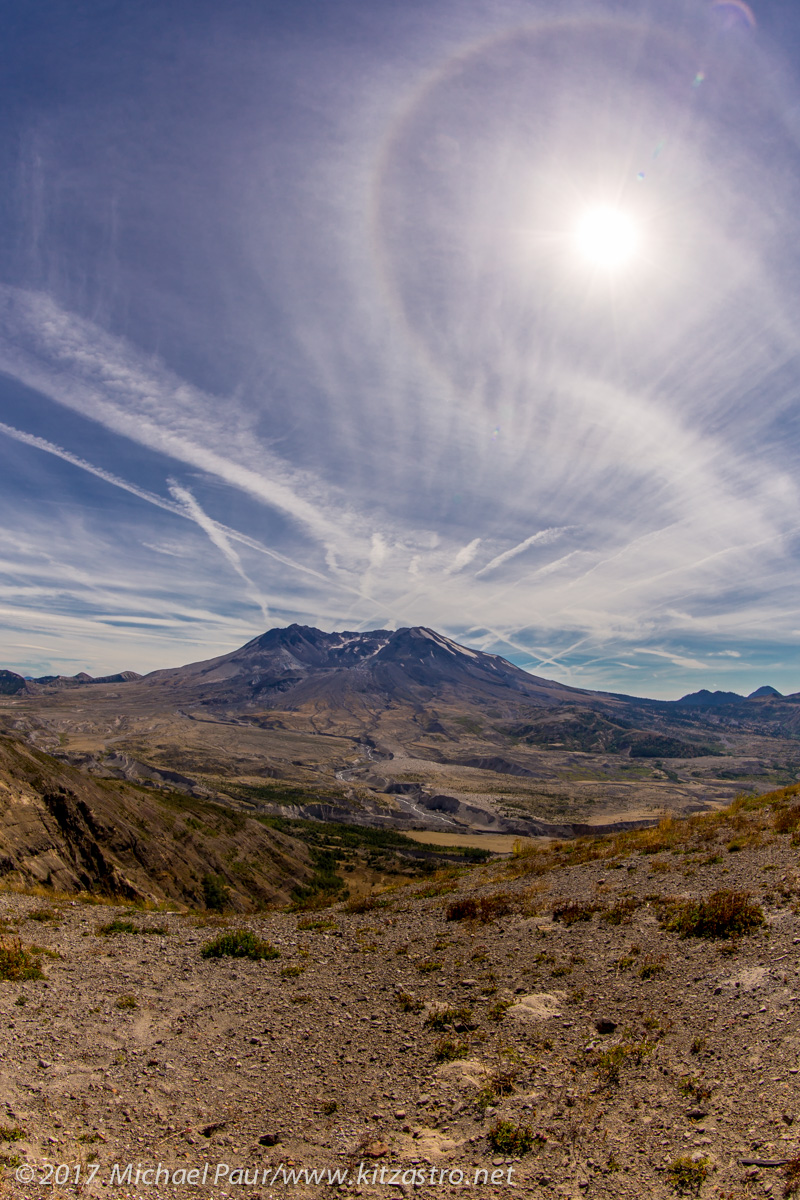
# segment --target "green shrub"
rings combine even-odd
[[[667,1169],[667,1175],[676,1191],[682,1194],[698,1195],[701,1187],[707,1177],[709,1170],[708,1160],[704,1159],[697,1161],[685,1156],[673,1161]]]
[[[265,960],[277,958],[280,952],[272,944],[261,939],[249,930],[239,929],[219,936],[203,946],[200,953],[203,958],[220,958],[225,956],[247,958],[254,960]]]
[[[166,935],[170,931],[164,926],[140,926],[129,920],[117,918],[97,927],[98,935],[108,936],[125,933],[129,934],[158,935]]]
[[[469,1052],[469,1043],[463,1040],[447,1037],[443,1037],[436,1044],[434,1048],[434,1057],[437,1062],[446,1062],[466,1058]]]
[[[60,915],[57,911],[47,908],[38,908],[30,911],[27,915],[27,919],[34,920],[41,922],[47,922],[59,920]]]
[[[493,1071],[490,1083],[494,1095],[499,1097],[513,1093],[520,1071],[516,1064],[503,1063]]]
[[[488,1019],[496,1022],[500,1022],[504,1018],[507,1011],[512,1005],[514,1001],[506,1000],[498,1000],[487,1010],[486,1015]]]
[[[135,996],[128,994],[119,997],[115,1002],[115,1007],[122,1010],[130,1009],[134,1009],[138,1007],[138,1003]]]
[[[621,1068],[625,1061],[625,1051],[623,1046],[617,1045],[602,1053],[599,1057],[596,1064],[596,1072],[605,1086],[616,1086],[620,1081]]]
[[[0,1141],[8,1142],[22,1140],[27,1137],[26,1131],[17,1126],[4,1126],[0,1125]]]
[[[674,905],[662,916],[662,924],[666,929],[679,933],[681,937],[701,937],[710,939],[729,938],[751,933],[765,922],[762,909],[752,901],[748,893],[729,890],[720,890],[710,895],[707,899],[691,900]]]
[[[124,933],[135,934],[139,932],[139,928],[133,921],[117,918],[98,927],[96,932],[100,935],[111,935]]]
[[[504,1120],[499,1120],[488,1130],[488,1139],[493,1150],[504,1155],[519,1156],[529,1152],[533,1147],[537,1139],[531,1127],[527,1125],[517,1125],[510,1121]]]
[[[19,938],[0,939],[0,980],[15,981],[44,978],[41,968],[41,959],[33,952],[32,948],[24,948]]]
[[[222,912],[228,906],[228,887],[222,877],[208,872],[202,879],[203,900],[207,909]]]

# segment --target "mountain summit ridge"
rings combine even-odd
[[[281,705],[297,706],[311,702],[339,702],[345,694],[378,694],[416,701],[441,688],[466,689],[488,695],[512,691],[534,702],[553,704],[589,696],[589,692],[538,677],[496,655],[468,648],[424,626],[405,627],[395,630],[324,632],[313,627],[295,624],[265,632],[231,653],[180,667],[151,672],[140,681],[140,687],[190,688],[207,702],[270,706],[272,699],[281,695]]]

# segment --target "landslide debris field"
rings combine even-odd
[[[0,669],[0,729],[96,776],[171,787],[257,813],[315,818],[337,809],[340,819],[375,826],[536,835],[536,823],[605,824],[652,818],[666,811],[679,816],[731,802],[741,790],[768,791],[800,779],[800,695],[780,696],[767,686],[749,697],[701,691],[674,703],[593,692],[531,675],[498,656],[465,647],[428,628],[332,633],[294,625],[269,631],[227,655],[140,677],[130,670],[94,681],[86,674],[30,680]]]
[[[452,1180],[510,1167],[524,1193],[551,1196],[741,1197],[794,1195],[800,1187],[800,868],[800,787],[737,801],[729,809],[626,834],[529,848],[504,861],[443,869],[433,878],[327,906],[318,893],[305,901],[318,907],[244,916],[95,903],[46,892],[0,891],[0,1004],[6,1036],[0,1049],[0,1196],[74,1196],[76,1188],[15,1183],[17,1166],[49,1162],[99,1166],[83,1196],[156,1194],[155,1189],[103,1186],[114,1162],[189,1168],[211,1164],[301,1171],[300,1183],[202,1188],[205,1196],[402,1195],[388,1180],[406,1178],[405,1194],[436,1197],[465,1194]],[[302,1183],[305,1168],[353,1171],[346,1184]],[[197,1196],[199,1189],[178,1184],[157,1194]],[[487,1184],[482,1195],[510,1195],[507,1187]]]

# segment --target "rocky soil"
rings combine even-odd
[[[462,1194],[458,1172],[486,1196],[509,1194],[509,1184],[541,1196],[780,1196],[787,1168],[774,1164],[800,1154],[800,926],[797,821],[792,789],[756,806],[603,841],[579,842],[437,877],[361,902],[306,913],[277,912],[243,918],[96,904],[9,891],[0,893],[3,944],[39,947],[44,978],[0,982],[0,1148],[4,1196],[304,1196],[332,1194],[441,1196]],[[663,927],[684,897],[705,898],[719,890],[747,891],[762,907],[765,923],[739,938],[684,937]],[[247,928],[279,952],[269,959],[202,957],[203,946],[224,932]],[[135,1172],[161,1163],[170,1183],[135,1182]],[[55,1184],[45,1164],[69,1164],[70,1183]],[[302,1174],[315,1169],[344,1172],[333,1184]],[[14,1175],[21,1166],[33,1167],[34,1182],[19,1184]],[[116,919],[138,931],[101,932]],[[201,1172],[197,1186],[181,1182],[192,1168]],[[112,1173],[133,1163],[131,1181]],[[229,1172],[214,1184],[219,1163]]]

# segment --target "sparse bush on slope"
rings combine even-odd
[[[24,948],[19,938],[0,939],[0,980],[9,981],[16,981],[34,979],[40,979],[44,977],[41,968],[41,959],[29,948]]]
[[[679,933],[681,937],[700,937],[714,939],[735,937],[751,933],[764,923],[764,914],[760,906],[753,902],[748,893],[729,890],[721,890],[713,893],[705,899],[690,900],[676,904],[667,912],[661,922],[665,929]]]
[[[204,945],[201,950],[201,957],[206,958],[237,957],[255,960],[265,960],[277,958],[280,953],[274,945],[263,940],[249,930],[241,929],[222,934]]]

